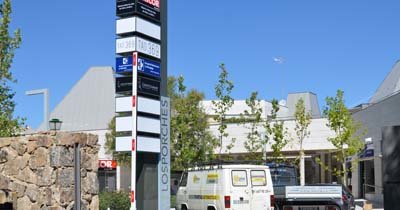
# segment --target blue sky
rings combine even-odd
[[[207,0],[197,1],[189,0],[169,0],[168,75],[184,75],[187,86],[205,92],[207,100],[215,98],[213,92],[219,71],[218,66],[222,61],[226,64],[235,85],[233,96],[237,99],[246,99],[252,91],[258,91],[261,98],[269,100],[273,98],[281,99],[291,92],[312,91],[318,95],[322,107],[326,96],[333,96],[338,88],[343,89],[348,107],[367,101],[374,92],[400,56],[400,0],[377,1],[369,0],[338,0],[332,1],[310,0],[299,1],[285,0],[255,0],[251,1]],[[115,52],[115,0],[71,0],[62,2],[46,0],[35,1],[13,0],[13,10],[12,28],[20,27],[23,35],[23,43],[16,53],[12,71],[18,82],[14,87],[17,102],[16,115],[27,117],[27,124],[35,128],[42,122],[42,96],[25,96],[24,91],[33,89],[50,88],[50,105],[52,109],[57,105],[90,66],[114,66]],[[281,64],[274,62],[273,57],[282,57],[286,61]]]

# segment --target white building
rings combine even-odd
[[[334,152],[335,148],[327,139],[334,136],[334,132],[327,127],[327,118],[322,118],[318,102],[317,97],[314,93],[306,92],[301,93],[292,93],[288,95],[287,100],[279,101],[280,109],[277,116],[277,120],[284,122],[284,127],[288,129],[288,134],[287,138],[292,139],[288,145],[282,151],[287,158],[294,158],[298,157],[299,151],[299,143],[296,137],[294,115],[296,102],[302,97],[305,103],[306,111],[312,113],[312,120],[309,126],[310,135],[304,141],[303,145],[306,156],[305,162],[306,170],[305,175],[306,179],[306,183],[322,183],[339,182],[338,178],[328,173],[315,161],[317,157],[327,166],[331,168],[335,163],[337,167],[340,166],[331,158],[331,154]],[[223,147],[222,154],[227,154],[226,147],[230,142],[233,137],[235,140],[234,147],[229,151],[231,155],[237,159],[243,159],[247,151],[244,146],[244,143],[247,139],[248,129],[245,125],[236,123],[229,123],[226,130],[229,135],[227,138],[223,138],[222,143]],[[250,108],[246,105],[245,100],[235,100],[234,104],[227,114],[227,117],[238,117]],[[272,102],[261,100],[260,104],[262,108],[262,117],[265,121],[270,114],[272,109]],[[215,114],[211,101],[204,101],[202,104],[207,114],[212,118]],[[212,120],[210,121],[210,131],[216,136],[218,136],[218,128],[219,124]],[[264,146],[268,154],[272,151],[270,144]],[[265,131],[260,124],[261,137],[265,135]],[[218,154],[219,149],[215,150]]]

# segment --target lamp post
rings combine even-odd
[[[47,123],[49,120],[49,90],[47,89],[38,89],[34,90],[26,91],[25,94],[29,96],[32,95],[43,94],[44,96],[44,119],[43,119],[45,123],[45,129],[46,131],[49,130],[49,127]]]
[[[54,118],[49,121],[49,126],[50,130],[55,131],[57,131],[61,129],[61,127],[62,121],[58,119]]]

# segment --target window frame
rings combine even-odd
[[[254,170],[250,170],[250,177],[252,186],[258,187],[267,186],[267,179],[265,170]],[[262,171],[264,174],[264,178],[265,180],[264,185],[254,185],[253,183],[252,176],[252,172],[254,171]]]
[[[245,170],[231,170],[231,183],[233,187],[248,187],[249,185],[247,174],[247,171]],[[247,185],[236,185],[234,184],[233,175],[234,172],[245,172],[246,184]]]

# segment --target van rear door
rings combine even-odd
[[[251,209],[250,198],[251,200],[251,184],[249,183],[248,174],[247,170],[243,169],[232,169],[231,172],[231,190],[229,194],[224,197],[225,203],[225,208],[227,208],[227,201],[229,198],[229,204],[232,206],[228,208],[238,209],[242,209],[244,210]]]
[[[264,210],[269,209],[270,205],[270,197],[272,193],[271,187],[267,185],[272,185],[272,183],[267,183],[267,177],[266,170],[262,169],[253,169],[255,170],[250,170],[250,182],[252,189],[252,194],[250,202],[251,204],[252,210]]]

